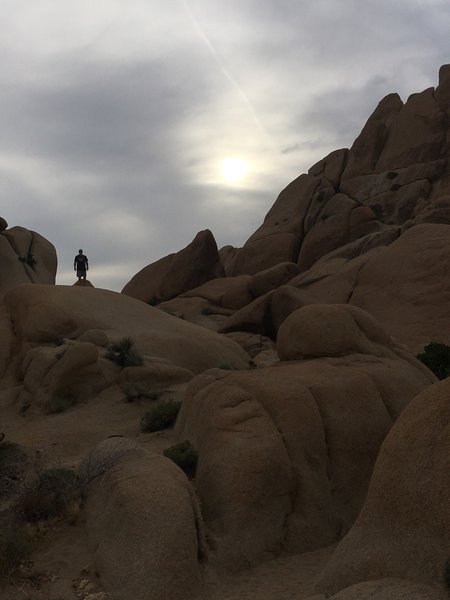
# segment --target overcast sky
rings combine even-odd
[[[10,223],[38,231],[56,246],[59,262],[57,283],[74,283],[72,264],[77,250],[82,247],[92,263],[89,278],[95,286],[119,290],[142,267],[187,245],[200,229],[211,228],[219,246],[242,244],[260,224],[282,188],[329,152],[350,145],[381,98],[394,90],[405,100],[409,94],[437,84],[439,65],[450,62],[450,0],[0,0],[0,87],[0,214]],[[223,169],[223,160],[235,157],[237,171]]]

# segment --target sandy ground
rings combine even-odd
[[[5,432],[8,440],[24,445],[33,453],[37,452],[44,466],[76,466],[95,444],[109,436],[120,435],[131,437],[150,451],[159,453],[177,441],[172,430],[149,434],[141,433],[139,427],[141,417],[155,402],[147,400],[132,403],[125,401],[123,393],[117,388],[106,391],[88,403],[73,407],[61,414],[30,417],[19,415],[14,396],[0,392],[1,430]],[[35,550],[29,563],[11,579],[11,583],[0,591],[0,600],[76,600],[102,591],[101,581],[96,571],[81,510],[71,525],[60,518],[34,528]],[[219,579],[213,572],[207,573],[206,598],[210,600],[301,600],[313,594],[314,581],[333,549],[323,549],[316,552],[299,555],[285,555],[243,573]],[[164,391],[161,399],[182,397],[182,387]]]

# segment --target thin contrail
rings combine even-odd
[[[250,113],[258,128],[267,139],[272,146],[271,140],[258,117],[248,97],[239,85],[234,79],[228,70],[221,61],[214,47],[189,6],[187,0],[181,0],[181,1],[192,24],[199,36],[206,45],[210,52],[214,60],[224,75],[236,90],[244,101]]]

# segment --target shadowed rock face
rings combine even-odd
[[[200,597],[203,575],[199,558],[204,550],[199,506],[189,482],[183,473],[170,461],[162,456],[144,451],[130,440],[117,438],[104,441],[91,451],[82,467],[82,471],[104,473],[100,478],[94,480],[88,488],[86,507],[89,536],[103,584],[114,600],[133,598],[144,600],[193,600]]]
[[[55,398],[88,400],[116,381],[149,380],[161,382],[172,381],[186,381],[203,370],[225,364],[232,368],[248,368],[249,355],[237,344],[230,339],[164,313],[137,300],[115,292],[87,287],[27,285],[17,287],[6,294],[0,313],[0,377],[7,375],[11,385],[22,384],[19,400],[23,407],[34,405],[42,408],[53,402]],[[106,345],[129,336],[135,343],[135,350],[142,356],[143,364],[131,375],[126,368],[122,371],[105,358]]]
[[[165,257],[156,262],[149,265],[136,274],[123,289],[121,293],[137,298],[146,302],[158,302],[171,299],[214,278],[223,276],[225,273],[219,255],[216,243],[212,234],[208,229],[198,233],[192,242],[185,248],[177,253]]]
[[[162,304],[161,308],[225,333],[244,331],[269,337],[275,341],[279,327],[290,312],[303,305],[313,303],[348,303],[366,310],[382,323],[397,340],[419,353],[432,339],[450,344],[447,309],[450,217],[450,64],[440,69],[438,88],[412,95],[404,104],[397,94],[390,94],[380,102],[351,148],[334,151],[292,182],[282,191],[258,230],[251,236],[241,249],[225,246],[219,253],[226,275],[185,291],[176,298]],[[208,322],[207,313],[215,315]]]
[[[0,218],[0,259],[1,263],[0,276],[0,299],[9,290],[18,285],[29,283],[54,284],[57,266],[56,250],[52,244],[39,234],[21,227],[15,227],[7,229],[8,225],[5,219]]]
[[[177,424],[179,439],[189,439],[199,451],[196,484],[210,536],[214,541],[219,561],[228,567],[240,569],[274,556],[282,550],[303,552],[336,542],[349,529],[363,503],[374,463],[382,442],[393,422],[412,397],[436,379],[420,362],[397,347],[373,319],[361,310],[346,306],[314,305],[298,309],[280,328],[278,353],[284,360],[279,365],[245,373],[228,374],[211,372],[191,381]],[[311,360],[296,362],[300,357],[311,357]]]
[[[236,254],[228,248],[225,256],[228,275],[253,274],[284,261],[297,262],[304,271],[322,256],[336,249],[361,239],[367,243],[358,246],[358,254],[378,245],[385,245],[388,239],[399,234],[399,227],[407,223],[422,222],[421,213],[427,210],[427,220],[440,217],[427,209],[431,203],[450,193],[449,145],[450,105],[450,64],[440,69],[439,86],[411,96],[404,105],[397,94],[390,94],[381,101],[351,148],[334,151],[286,187],[266,216],[263,224]]]
[[[386,438],[376,463],[366,502],[355,524],[335,552],[323,574],[320,588],[329,594],[361,581],[386,577],[401,577],[420,583],[443,585],[449,557],[450,517],[449,501],[450,493],[450,382],[447,380],[427,388],[412,401],[402,414]]]

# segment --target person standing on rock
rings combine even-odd
[[[79,282],[82,278],[86,282],[86,273],[89,268],[88,262],[88,258],[83,254],[83,250],[79,248],[79,253],[75,256],[74,263],[74,270],[76,270]]]

